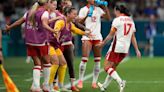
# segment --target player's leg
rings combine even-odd
[[[43,91],[50,91],[49,83],[50,75],[50,67],[51,69],[50,56],[48,54],[48,50],[49,46],[47,45],[45,46],[41,46],[39,47],[40,55],[42,59],[43,65],[43,74],[44,80],[42,88],[43,88]]]
[[[32,58],[34,62],[32,63],[34,63],[33,72],[33,80],[32,85],[30,90],[33,91],[40,91],[41,90],[40,85],[40,78],[41,66],[41,62],[38,56],[37,51],[37,47],[35,46],[27,45],[27,55],[32,57]]]
[[[125,86],[125,81],[121,79],[119,75],[116,70],[116,68],[118,65],[123,59],[124,57],[125,59],[126,54],[122,54],[113,52],[109,52],[111,53],[108,53],[106,59],[104,63],[104,68],[105,70],[108,74],[110,76],[115,80],[116,80],[120,87],[120,92],[123,92],[123,90]]]
[[[57,70],[59,66],[59,61],[56,53],[54,48],[51,46],[50,45],[49,51],[50,59],[52,66],[51,67],[50,78],[49,83],[51,92],[53,89],[53,84],[54,78],[56,74]]]
[[[64,88],[64,83],[65,75],[67,67],[67,64],[63,54],[60,49],[57,49],[56,52],[58,56],[59,62],[58,75],[58,80],[59,88],[64,91],[64,90],[68,90]]]
[[[97,82],[100,70],[100,66],[101,56],[101,49],[96,46],[96,44],[99,44],[101,42],[97,40],[95,40],[94,43],[93,47],[94,59],[95,64],[93,70],[93,75],[92,88],[97,88]]]
[[[70,45],[66,45],[68,46],[64,49],[63,53],[66,60],[69,72],[71,84],[71,90],[74,91],[79,91],[78,87],[77,89],[74,83],[75,79],[74,65],[73,62],[74,64],[74,53],[73,44]]]
[[[92,48],[92,44],[89,40],[85,40],[83,41],[82,42],[82,60],[79,66],[79,79],[77,87],[79,88],[83,88],[83,78],[86,68],[86,66],[90,52]]]
[[[32,63],[34,63],[33,72],[33,80],[31,88],[31,91],[40,91],[41,90],[40,86],[40,82],[41,68],[41,63],[40,59],[36,56],[32,56],[32,58],[34,62]]]

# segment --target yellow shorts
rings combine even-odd
[[[61,50],[59,48],[55,50],[58,57],[59,56],[63,54]]]
[[[59,56],[62,55],[62,52],[59,48],[55,50],[56,49],[52,46],[50,46],[49,49],[49,55],[55,55]]]

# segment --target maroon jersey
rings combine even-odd
[[[34,16],[35,20],[35,24],[33,25],[31,24],[28,18],[28,14],[27,14],[25,22],[25,38],[26,44],[34,45],[32,44],[37,45],[45,45],[47,43],[48,39],[48,30],[47,30],[43,27],[41,18],[43,14],[45,11],[44,9],[40,9],[42,10],[37,10],[35,14],[35,18]]]

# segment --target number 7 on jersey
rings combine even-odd
[[[125,36],[128,35],[131,29],[132,25],[131,23],[124,23],[124,34]]]

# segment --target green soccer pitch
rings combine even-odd
[[[160,57],[150,58],[144,57],[140,59],[134,58],[129,58],[122,63],[118,66],[117,70],[121,78],[127,81],[126,85],[125,90],[124,92],[164,92],[164,58]],[[5,58],[4,65],[5,68],[8,73],[14,82],[17,86],[20,91],[21,92],[29,92],[30,87],[32,82],[32,70],[33,64],[32,62],[28,64],[25,62],[25,58],[19,57],[21,58],[15,57],[13,58]],[[80,92],[100,92],[100,90],[98,89],[92,89],[91,87],[92,77],[88,77],[87,80],[84,81],[84,85],[83,89],[80,90]],[[93,66],[94,64],[92,56],[88,61],[85,76],[91,75],[91,74],[93,70]],[[119,88],[116,82],[114,81],[112,81],[112,82],[109,86],[106,92],[119,92]],[[76,57],[74,62],[76,74],[76,78],[78,79],[78,73],[79,69],[78,69],[81,58],[77,57]],[[2,74],[0,71],[0,92],[6,92],[4,83],[2,78]],[[103,83],[104,80],[107,74],[102,69],[98,81],[102,83]],[[68,73],[66,75],[65,84],[66,86],[69,82],[69,78]],[[103,65],[104,59],[101,60],[102,64],[101,68],[103,68]]]

